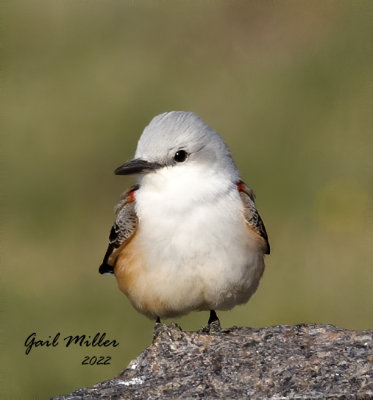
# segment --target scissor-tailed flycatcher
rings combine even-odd
[[[136,174],[137,184],[123,194],[116,208],[117,218],[110,232],[109,245],[99,272],[115,274],[120,290],[124,292],[137,310],[154,320],[179,316],[194,310],[210,310],[209,324],[218,320],[214,310],[228,310],[239,304],[246,303],[256,290],[264,269],[264,254],[269,254],[270,250],[266,230],[256,209],[252,190],[241,181],[229,149],[221,137],[192,112],[173,111],[156,116],[145,129],[140,137],[134,159],[117,168],[114,174],[121,175]]]

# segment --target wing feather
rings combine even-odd
[[[98,270],[102,274],[113,274],[116,260],[119,254],[119,248],[127,242],[129,241],[137,229],[138,221],[135,209],[135,200],[134,193],[139,187],[138,185],[134,186],[122,195],[115,209],[117,215],[116,220],[111,229],[109,237],[109,244],[102,263]]]
[[[263,241],[265,254],[270,254],[270,247],[266,230],[263,222],[256,208],[255,203],[255,197],[253,192],[244,182],[240,181],[237,185],[238,190],[243,204],[244,212],[244,217],[248,225]]]

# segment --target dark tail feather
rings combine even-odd
[[[99,273],[102,274],[114,274],[114,268],[110,265],[108,264],[108,260],[110,256],[113,251],[114,247],[113,243],[109,243],[109,245],[106,252],[102,263],[100,267],[99,268]]]
[[[108,264],[104,262],[103,262],[99,268],[99,273],[102,274],[114,274],[114,268]]]

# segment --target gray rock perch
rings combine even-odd
[[[68,395],[55,397],[54,400],[106,399],[193,399],[197,398],[246,399],[373,399],[373,331],[349,331],[329,325],[313,325],[279,326],[257,329],[236,327],[212,333],[200,332],[183,332],[176,324],[170,326],[156,325],[153,344],[142,352],[136,359],[132,360],[126,369],[116,377],[89,388],[79,389]]]

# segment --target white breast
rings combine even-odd
[[[243,217],[241,200],[235,184],[227,177],[203,171],[190,165],[165,168],[155,173],[144,176],[140,188],[136,193],[136,209],[139,220],[139,231],[138,238],[145,261],[145,271],[138,283],[137,294],[147,297],[147,302],[161,303],[166,306],[164,310],[153,310],[161,318],[183,314],[192,310],[229,309],[235,305],[246,302],[256,289],[264,268],[263,254],[255,239],[248,229]]]

